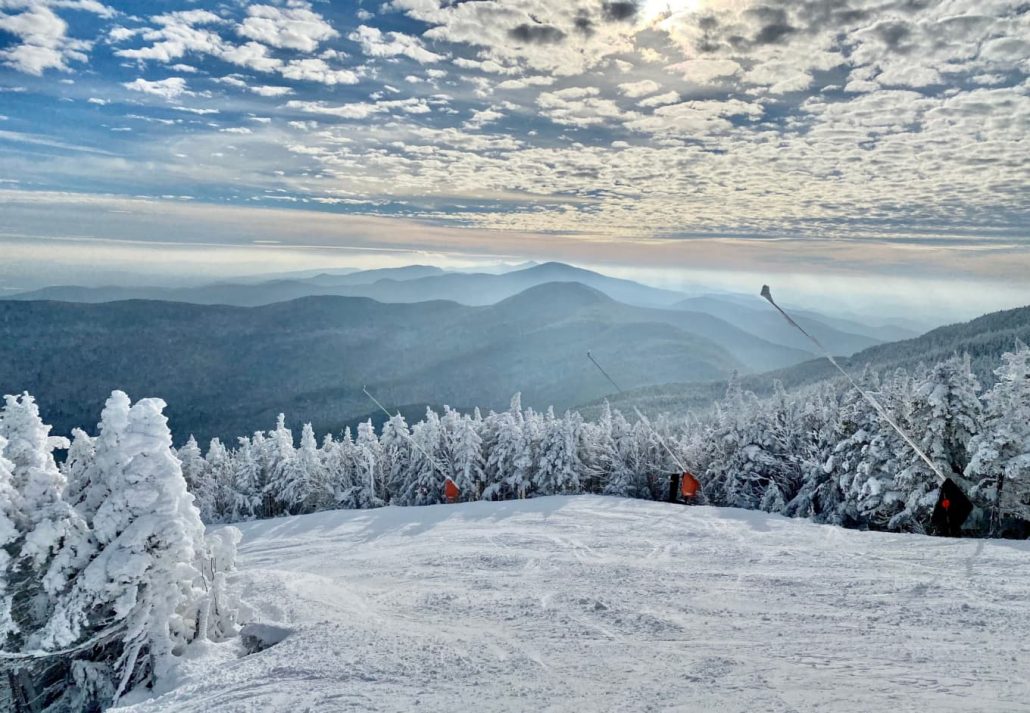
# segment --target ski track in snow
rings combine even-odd
[[[1005,711],[1030,711],[1030,543],[936,538],[851,531],[763,513],[578,495],[509,502],[331,512],[243,524],[239,580],[257,621],[295,629],[280,645],[243,657],[236,642],[209,647],[184,663],[178,688],[160,697],[124,709],[135,713],[213,711],[683,711]]]

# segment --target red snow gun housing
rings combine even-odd
[[[931,517],[934,533],[940,536],[953,537],[961,537],[961,528],[973,509],[973,505],[963,491],[951,478],[947,478],[940,487],[938,498]]]
[[[455,503],[459,501],[460,495],[460,490],[452,480],[448,478],[445,483],[444,492],[446,503]]]
[[[690,500],[696,497],[701,484],[691,472],[685,472],[681,475],[680,482],[681,483],[680,492],[681,498],[685,500]]]

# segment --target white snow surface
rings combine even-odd
[[[242,524],[239,579],[255,620],[293,631],[270,649],[244,656],[239,642],[199,646],[183,664],[175,690],[124,709],[140,713],[207,711],[777,711],[1030,711],[1030,542],[940,539],[913,535],[851,531],[757,512],[576,495],[506,502],[325,512]]]

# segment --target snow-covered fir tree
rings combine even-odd
[[[444,471],[442,455],[443,435],[441,423],[438,414],[427,408],[426,418],[414,426],[411,433],[412,446],[410,463],[406,478],[401,482],[398,494],[393,502],[402,505],[425,505],[443,502],[445,482],[452,475]]]
[[[15,546],[20,536],[18,521],[21,506],[20,497],[13,485],[13,464],[3,455],[8,441],[0,435],[0,650],[12,650],[7,638],[20,632],[12,612],[14,595],[12,584],[8,578],[8,570],[11,560],[9,549]]]
[[[956,356],[934,366],[916,385],[907,414],[910,432],[922,450],[945,477],[960,477],[969,461],[966,443],[979,432],[982,415],[978,380],[971,370],[969,358]],[[937,499],[938,479],[931,469],[911,449],[909,466],[900,469],[894,479],[894,487],[903,496],[903,507],[889,522],[889,528],[922,530]]]
[[[180,460],[184,478],[190,491],[196,493],[206,487],[205,481],[207,477],[208,465],[194,436],[191,434],[184,445],[177,450],[177,456]]]
[[[407,423],[402,415],[398,414],[391,418],[384,424],[379,438],[384,486],[383,497],[387,502],[399,502],[406,489],[413,456],[411,444],[411,434]]]
[[[544,432],[540,447],[539,456],[533,488],[534,492],[543,495],[564,494],[582,492],[579,478],[583,468],[579,458],[579,443],[581,435],[582,418],[567,411],[562,419],[555,418],[553,410],[548,408],[544,421]]]
[[[279,448],[278,468],[274,475],[277,485],[275,497],[281,510],[290,514],[301,514],[313,512],[328,506],[332,499],[326,474],[311,424],[305,424],[302,431],[300,447],[294,450],[291,437],[288,449],[282,442]],[[277,429],[277,433],[288,432],[283,429]]]
[[[205,600],[204,573],[196,568],[206,550],[202,523],[186,487],[159,399],[143,399],[120,414],[108,414],[125,425],[118,446],[121,452],[115,469],[102,471],[89,487],[102,489],[107,495],[90,522],[97,546],[90,561],[78,573],[69,589],[62,593],[40,637],[43,648],[68,649],[88,654],[86,667],[78,667],[76,680],[68,682],[66,696],[77,699],[83,710],[94,704],[108,704],[133,687],[150,685],[170,671],[174,656],[193,640],[208,633],[201,628],[199,604]],[[116,400],[124,407],[129,403],[127,398]],[[99,695],[106,700],[91,700]]]
[[[62,498],[66,483],[53,458],[54,439],[49,437],[50,427],[42,423],[37,406],[31,396],[24,394],[20,396],[7,396],[0,417],[0,435],[5,441],[4,455],[11,465],[11,482],[14,492],[9,510],[19,531],[17,539],[7,548],[10,556],[5,573],[6,590],[12,597],[12,618],[18,631],[10,644],[13,649],[36,649],[39,631],[45,626],[61,596],[95,549],[87,520]]]
[[[447,465],[448,474],[453,480],[461,495],[461,500],[471,500],[479,498],[481,490],[484,486],[484,463],[482,453],[482,439],[478,431],[483,423],[470,416],[464,415],[445,406],[445,412],[441,420],[443,435],[442,452]]]
[[[972,484],[971,492],[975,500],[988,510],[989,516],[984,528],[998,535],[1015,519],[1030,522],[1030,348],[1021,344],[1014,351],[1002,355],[1002,364],[995,372],[998,381],[983,398],[986,405],[981,433],[971,439],[968,450],[971,455],[965,474]]]
[[[195,493],[203,522],[211,523],[223,521],[231,511],[235,501],[234,478],[234,465],[231,455],[219,439],[215,438],[210,441],[205,459],[208,467],[208,475],[205,488]]]

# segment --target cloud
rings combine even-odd
[[[614,0],[602,2],[603,13],[606,20],[619,22],[633,19],[636,15],[638,11],[637,3],[630,0]]]
[[[475,111],[470,119],[463,124],[468,128],[478,129],[489,123],[495,122],[504,117],[504,113],[492,107],[486,109]]]
[[[262,72],[270,72],[279,70],[283,66],[283,62],[270,54],[266,46],[257,42],[249,42],[236,46],[224,46],[217,49],[216,54],[223,60],[236,65]]]
[[[542,75],[534,75],[515,79],[505,80],[496,85],[496,89],[509,90],[522,89],[534,86],[549,86],[555,83],[556,78],[552,76]]]
[[[337,31],[320,15],[312,11],[306,3],[284,8],[267,5],[254,5],[247,8],[248,16],[236,30],[241,36],[273,47],[291,49],[307,52],[314,52],[321,42],[328,40],[338,35]]]
[[[657,107],[652,115],[635,119],[626,123],[627,127],[636,131],[653,134],[665,134],[697,137],[702,136],[710,137],[732,129],[732,124],[728,121],[728,117],[745,116],[754,119],[762,116],[763,110],[760,105],[732,99],[723,101],[709,100],[689,101]]]
[[[165,79],[150,81],[140,78],[133,81],[123,83],[124,87],[131,90],[161,97],[169,100],[184,95],[193,94],[187,90],[186,80],[180,77],[170,77]]]
[[[94,66],[76,82],[82,93],[75,102],[56,104],[69,87],[25,79],[34,99],[3,104],[12,122],[36,119],[59,142],[62,125],[46,123],[58,111],[100,148],[121,121],[136,132],[117,141],[119,156],[79,151],[73,156],[22,141],[4,166],[26,184],[83,186],[99,180],[130,193],[186,193],[234,194],[244,176],[255,198],[411,215],[461,228],[605,236],[605,240],[697,240],[729,235],[742,242],[773,236],[780,246],[806,240],[915,243],[930,253],[918,235],[960,232],[970,240],[994,233],[1025,242],[1026,190],[1025,147],[1030,63],[1025,10],[1017,0],[933,2],[905,0],[757,0],[601,2],[394,0],[370,13],[295,0],[263,0],[262,4],[194,2],[153,17],[83,15],[76,1],[0,0],[2,23],[38,7],[53,15],[35,33],[42,51],[29,71],[79,68],[93,41],[118,59]],[[205,99],[201,107],[133,107],[118,98],[130,90],[183,102],[191,94]],[[5,54],[23,45],[22,34],[5,35]],[[90,95],[112,101],[101,110],[84,99]],[[223,127],[252,129],[245,141]],[[134,83],[131,64],[148,64]],[[222,109],[224,122],[203,115]]]
[[[661,106],[680,102],[681,96],[677,91],[671,91],[665,93],[652,96],[643,99],[637,103],[638,106],[648,108]]]
[[[278,97],[294,93],[290,87],[276,86],[261,85],[259,86],[252,86],[248,87],[249,91],[255,94],[266,97]]]
[[[677,73],[686,81],[698,84],[705,85],[726,80],[740,74],[742,69],[739,63],[730,59],[707,59],[701,58],[687,60],[667,66],[666,71]]]
[[[103,18],[110,18],[115,17],[118,13],[112,8],[96,0],[47,0],[47,4],[51,7],[63,8],[82,11],[91,13]],[[15,5],[19,4],[16,0],[12,3],[8,0],[9,3]]]
[[[373,102],[359,102],[337,105],[331,105],[322,101],[310,101],[292,100],[286,103],[286,108],[310,114],[320,114],[350,120],[356,120],[368,118],[374,114],[395,111],[411,114],[419,114],[428,113],[432,110],[423,99],[410,98],[401,100],[392,100]]]
[[[509,29],[508,33],[511,38],[521,43],[534,44],[550,44],[560,42],[566,38],[566,33],[554,26],[545,24],[536,24],[522,23]]]
[[[348,35],[348,39],[359,44],[365,55],[375,57],[386,57],[405,56],[422,64],[440,62],[445,56],[427,50],[419,39],[399,32],[381,32],[378,28],[362,25]]]
[[[152,43],[148,46],[115,50],[114,54],[121,57],[143,61],[147,60],[168,63],[181,58],[189,52],[201,54],[217,54],[223,50],[225,43],[215,30],[198,26],[222,23],[221,18],[213,13],[203,10],[191,10],[167,13],[150,19],[160,27],[143,30],[140,34],[145,41]],[[124,39],[124,33],[118,35]]]
[[[0,31],[8,33],[17,38],[18,42],[12,46],[0,51],[0,62],[24,73],[40,76],[48,69],[69,70],[68,62],[87,62],[87,52],[93,45],[89,42],[67,37],[68,24],[45,5],[15,1],[0,4],[0,8],[23,9],[20,13],[10,14],[0,11]]]
[[[315,58],[304,59],[292,60],[279,68],[280,74],[287,79],[316,82],[330,86],[340,84],[346,85],[358,83],[359,77],[355,72],[349,69],[333,69],[324,60]]]
[[[653,80],[642,80],[635,82],[623,83],[618,85],[618,88],[621,93],[632,98],[637,98],[658,92],[662,86]]]
[[[613,101],[598,96],[599,90],[595,87],[574,87],[552,92],[541,93],[536,100],[543,114],[555,123],[583,128],[611,123],[615,120],[626,120],[632,118],[632,114],[624,111]]]

